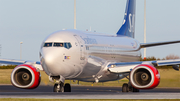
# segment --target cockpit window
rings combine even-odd
[[[63,43],[54,43],[54,45],[52,46],[57,47],[63,47],[64,46]]]
[[[52,43],[46,43],[45,42],[44,47],[52,47]]]
[[[72,47],[71,43],[64,43],[64,47],[68,49],[70,49]]]
[[[71,43],[67,42],[63,43],[56,42],[52,43],[48,42],[50,43],[44,43],[43,47],[53,47],[51,46],[56,47],[63,47],[67,49],[70,49],[72,47]]]

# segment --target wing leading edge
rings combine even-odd
[[[128,62],[114,63],[110,63],[108,66],[108,70],[112,73],[118,73],[116,74],[123,73],[129,73],[137,66],[141,64],[146,64],[154,66],[174,66],[172,67],[176,70],[179,70],[179,66],[178,68],[177,65],[180,65],[180,59],[177,59],[173,60],[168,60],[154,61],[146,61],[132,62]]]
[[[169,44],[180,43],[180,40],[175,40],[177,41],[171,41],[161,42],[147,43],[141,43],[140,46],[142,48],[150,47],[154,46],[165,45]]]
[[[41,65],[39,61],[26,61],[20,60],[6,59],[0,59],[0,63],[2,64],[6,64],[15,65],[28,64],[34,66],[34,67],[40,69],[38,70],[43,70]]]

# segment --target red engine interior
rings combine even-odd
[[[11,74],[11,82],[15,87],[27,89],[31,89],[35,88],[39,86],[41,80],[41,76],[40,73],[36,68],[31,65],[25,64],[21,64],[23,65],[20,65],[14,68],[14,69]]]
[[[154,67],[150,65],[146,64],[142,64],[140,65],[139,65],[132,70],[130,74],[130,80],[131,84],[134,88],[141,89],[151,89],[156,87],[156,85],[157,87],[160,81],[160,75],[157,69]]]

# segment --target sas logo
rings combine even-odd
[[[129,14],[129,32],[134,32],[135,30],[135,14]]]
[[[70,59],[70,56],[65,56],[64,59]]]

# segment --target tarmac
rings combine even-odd
[[[134,92],[122,93],[121,91],[121,87],[102,87],[84,86],[71,86],[72,92],[68,92],[60,93],[53,92],[53,86],[40,86],[35,89],[20,89],[15,87],[11,85],[0,85],[0,98],[26,98],[45,99],[180,99],[180,88],[158,88],[147,90],[140,90],[140,92],[132,93]]]

